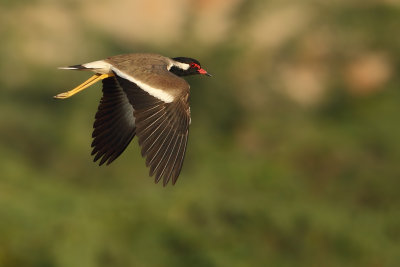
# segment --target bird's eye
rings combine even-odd
[[[201,68],[198,64],[194,63],[190,63],[190,67],[192,68],[201,69]]]

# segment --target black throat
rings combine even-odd
[[[191,75],[191,73],[186,70],[184,70],[175,66],[172,66],[169,71],[173,73],[178,76],[184,76]]]

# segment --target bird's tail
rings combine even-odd
[[[64,67],[60,67],[57,69],[68,70],[77,70],[92,71],[96,74],[90,78],[86,81],[77,87],[69,91],[54,96],[54,98],[60,99],[64,99],[70,97],[75,94],[103,79],[114,76],[113,72],[111,70],[111,65],[103,60],[98,61],[90,62],[89,63]]]
[[[93,70],[93,68],[88,68],[82,65],[71,65],[73,66],[59,67],[58,68],[58,69],[63,70]]]
[[[95,61],[83,64],[75,65],[64,67],[60,67],[57,69],[68,70],[79,70],[92,71],[96,73],[101,74],[112,73],[110,64],[102,60],[98,60],[100,61]]]

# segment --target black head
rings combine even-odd
[[[171,58],[176,62],[170,69],[171,72],[178,76],[183,76],[199,74],[210,76],[201,66],[199,62],[195,59],[184,57]]]

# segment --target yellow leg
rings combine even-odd
[[[63,99],[68,98],[85,89],[99,81],[106,78],[114,76],[114,74],[96,74],[83,83],[75,88],[69,91],[62,93],[58,94],[53,98],[59,99]]]

